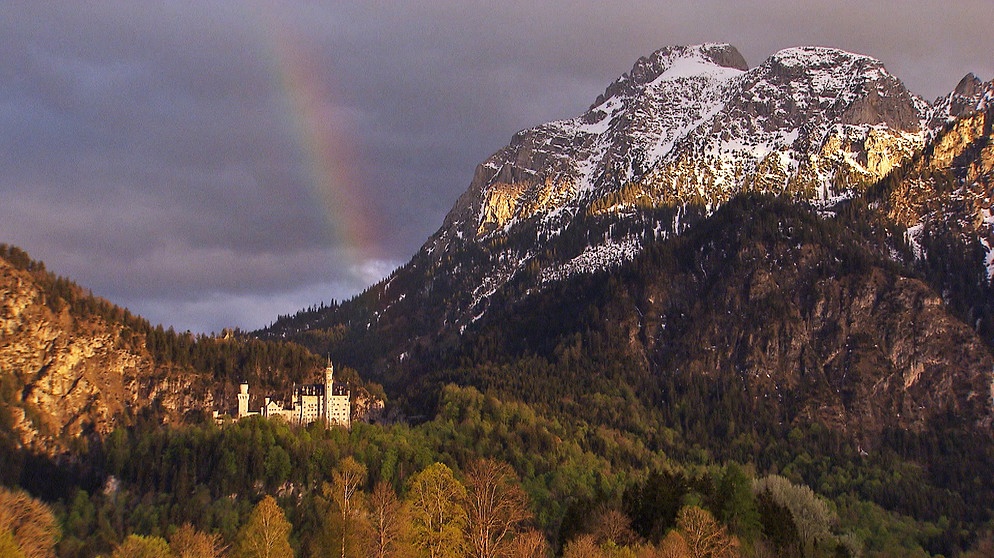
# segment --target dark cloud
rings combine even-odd
[[[198,331],[216,331],[225,326],[258,327],[302,307],[354,294],[407,259],[434,230],[472,177],[474,167],[521,128],[579,113],[638,58],[666,45],[718,41],[736,44],[753,66],[781,48],[805,44],[833,46],[878,57],[913,90],[930,100],[949,91],[967,71],[994,78],[987,25],[989,0],[938,3],[930,0],[799,2],[774,0],[746,2],[491,2],[456,0],[429,2],[319,2],[189,1],[142,3],[117,1],[39,2],[5,1],[0,31],[0,237],[47,261],[49,267],[156,321]],[[348,179],[349,185],[316,183],[313,137],[336,138],[338,153],[324,179]],[[305,123],[301,121],[300,88],[320,94]],[[352,228],[366,228],[362,243]]]

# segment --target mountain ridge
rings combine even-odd
[[[860,250],[902,266],[901,276],[917,280],[913,237],[895,231],[910,224],[874,209],[852,211],[848,205],[873,204],[871,193],[885,176],[899,181],[919,154],[951,140],[955,126],[985,101],[986,89],[976,78],[966,79],[949,95],[931,104],[913,94],[876,59],[827,47],[800,47],[782,50],[751,70],[731,45],[708,44],[689,47],[667,47],[637,61],[632,70],[613,82],[583,116],[536,126],[515,134],[511,144],[477,167],[475,179],[416,257],[366,294],[329,312],[304,313],[281,320],[260,335],[295,338],[315,349],[357,359],[393,386],[407,385],[439,364],[440,355],[458,348],[474,331],[528,309],[528,301],[546,290],[562,293],[564,305],[584,303],[563,291],[593,275],[610,277],[639,262],[646,247],[673,241],[702,225],[727,201],[755,193],[783,197],[827,218],[841,217],[842,226],[859,228]],[[911,304],[931,309],[937,299],[943,310],[932,319],[945,321],[949,298],[916,295],[893,307],[899,315]],[[901,357],[876,355],[880,363],[889,362],[909,378],[920,376]],[[949,274],[924,274],[943,292],[965,292],[961,286],[948,291]],[[733,182],[718,171],[728,160],[739,166]],[[577,153],[599,163],[578,174]],[[887,288],[866,286],[867,292],[890,292],[897,279],[888,271]],[[662,145],[658,162],[634,156]],[[716,103],[674,104],[674,99],[696,101],[699,93]],[[885,186],[893,199],[886,207],[898,206],[899,186]],[[989,425],[984,405],[974,410],[979,424]],[[956,318],[973,324],[969,308],[956,311]],[[650,335],[639,318],[632,338]],[[945,115],[939,128],[930,127],[940,113]],[[966,250],[958,243],[946,256]],[[795,353],[781,361],[801,358]],[[320,333],[335,330],[334,338]]]
[[[412,261],[428,267],[442,267],[452,253],[500,244],[511,249],[495,252],[485,268],[461,268],[463,286],[474,291],[461,316],[451,317],[465,325],[486,310],[487,299],[530,264],[554,268],[545,279],[626,261],[639,251],[644,237],[661,238],[679,233],[688,225],[683,216],[709,213],[739,192],[764,192],[831,203],[856,195],[915,155],[948,119],[937,114],[952,114],[976,99],[976,92],[968,87],[930,104],[912,93],[875,58],[826,47],[798,47],[782,50],[750,70],[734,46],[713,43],[688,47],[665,47],[637,61],[630,71],[611,83],[583,115],[522,130],[508,144],[477,167],[470,185]],[[603,243],[591,242],[587,250],[536,260],[548,245],[584,213],[629,230],[628,237],[605,235]],[[536,240],[530,246],[510,239],[529,236]],[[654,221],[649,215],[661,211],[668,219]]]
[[[633,185],[648,203],[667,203],[667,194],[676,202],[693,202],[695,183],[667,193],[664,184],[677,167],[688,166],[682,152],[690,151],[702,163],[694,167],[717,169],[736,164],[758,165],[772,153],[796,148],[798,155],[791,155],[796,174],[805,154],[822,147],[833,125],[864,127],[886,124],[898,132],[918,133],[927,117],[926,102],[913,95],[875,59],[834,49],[803,47],[782,50],[751,71],[733,46],[708,44],[689,47],[667,47],[637,62],[631,71],[612,83],[585,114],[572,119],[551,122],[514,134],[510,144],[479,166],[471,184],[428,245],[429,249],[450,236],[481,237],[538,213],[553,221],[557,210],[571,216],[595,199]],[[697,194],[713,206],[720,201],[723,182],[734,192],[746,184],[733,170],[712,175],[695,169]],[[880,145],[873,152],[873,178],[879,178],[895,165]],[[897,137],[899,156],[909,156],[923,141]],[[794,188],[813,187],[813,179],[801,177]],[[758,133],[767,135],[753,145],[744,136]],[[834,173],[817,178],[823,192]],[[811,119],[830,121],[813,133]],[[840,130],[839,141],[854,141]],[[713,61],[731,59],[730,68]],[[800,90],[775,92],[789,86]],[[579,207],[563,206],[573,200]],[[707,138],[722,138],[718,145]],[[831,117],[818,115],[834,111]]]

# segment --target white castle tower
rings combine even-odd
[[[335,424],[344,426],[349,429],[351,421],[351,415],[350,392],[344,389],[335,390],[334,379],[334,368],[330,358],[325,371],[325,402],[324,417],[327,424]]]
[[[334,378],[334,368],[332,363],[329,358],[325,371],[324,384],[324,395],[323,416],[327,424],[332,424],[331,407],[331,398],[333,394]]]
[[[248,390],[250,386],[246,383],[240,383],[240,391],[237,396],[237,406],[238,404],[237,418],[243,418],[249,414],[249,395]]]

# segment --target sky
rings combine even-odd
[[[19,246],[54,271],[156,323],[198,333],[220,332],[225,326],[253,330],[308,306],[352,297],[405,263],[440,225],[482,161],[508,143],[515,131],[582,113],[607,86],[643,56],[668,45],[720,42],[736,45],[752,68],[782,48],[804,45],[835,47],[876,57],[914,93],[931,100],[950,91],[968,71],[987,81],[994,77],[989,0],[733,1],[440,1],[314,0],[257,2],[253,0],[75,1],[0,0],[0,242]]]

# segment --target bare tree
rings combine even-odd
[[[493,558],[506,555],[508,545],[523,522],[531,518],[528,498],[519,483],[513,469],[505,463],[487,459],[474,461],[467,469],[466,482],[468,493],[467,508],[470,555],[477,558]]]
[[[631,544],[636,541],[637,536],[631,528],[631,520],[622,512],[614,508],[603,508],[594,516],[592,527],[592,533],[599,545],[609,541],[621,546]]]
[[[374,558],[387,558],[395,554],[403,529],[403,511],[402,506],[393,488],[387,483],[382,481],[377,483],[369,499],[369,507],[372,537],[370,555]]]
[[[660,541],[655,553],[655,558],[688,558],[691,556],[689,547],[686,541],[678,530],[670,530],[664,538]]]
[[[169,539],[169,545],[173,553],[180,558],[221,558],[227,548],[224,544],[221,535],[216,533],[210,534],[197,531],[190,523],[186,523],[174,532]]]
[[[597,544],[593,536],[589,534],[583,534],[566,544],[563,553],[563,558],[604,558],[604,553]]]
[[[737,540],[728,533],[727,529],[716,521],[710,512],[696,506],[685,506],[678,514],[678,526],[689,549],[691,558],[735,558],[739,557]]]
[[[510,558],[547,558],[550,553],[549,546],[545,536],[542,532],[535,529],[530,529],[516,535],[509,545],[507,556]]]
[[[343,531],[341,553],[342,558],[346,558],[346,548],[351,536],[355,535],[350,529],[354,518],[360,507],[355,504],[360,487],[366,482],[367,468],[350,456],[342,460],[332,477],[332,496],[342,513],[342,527]]]

